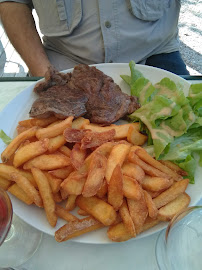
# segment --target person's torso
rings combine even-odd
[[[177,28],[180,5],[180,0],[155,0],[151,1],[147,0],[57,0],[53,1],[45,0],[32,0],[33,4],[39,17],[40,27],[41,31],[44,35],[44,41],[45,47],[60,53],[78,62],[88,64],[106,62],[128,62],[131,60],[138,62],[143,61],[148,57],[153,54],[177,50],[178,46],[177,37]]]

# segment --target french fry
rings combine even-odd
[[[46,176],[48,180],[53,194],[57,193],[60,189],[60,186],[63,180],[55,177],[48,173],[49,172],[44,172],[44,173]]]
[[[164,190],[158,191],[153,191],[147,190],[146,189],[147,193],[149,193],[153,200],[154,197],[155,198],[161,194]]]
[[[98,198],[94,196],[94,197],[85,198],[81,195],[79,196],[78,196],[76,200],[76,204],[83,210],[90,214],[91,215],[99,221],[106,226],[108,226],[114,223],[117,215],[116,212],[111,205]]]
[[[45,127],[52,123],[56,121],[58,119],[54,116],[51,117],[43,119],[40,119],[34,118],[21,121],[19,121],[19,125],[24,127],[28,127],[29,128],[34,126]]]
[[[35,136],[38,129],[38,127],[33,127],[21,133],[15,137],[2,153],[1,156],[1,158],[3,162],[7,162],[10,158],[15,152],[23,141],[24,141]]]
[[[86,158],[85,163],[87,167],[89,167],[91,160],[95,157],[93,156],[97,153],[99,153],[103,155],[104,155],[107,159],[111,151],[115,144],[114,142],[108,142],[103,144],[97,148]]]
[[[82,192],[86,179],[87,175],[86,174],[82,174],[78,171],[73,171],[61,184],[61,189],[65,190],[69,195],[80,195]]]
[[[12,182],[0,176],[0,188],[5,189],[3,190],[7,190],[12,184]]]
[[[102,198],[107,194],[108,190],[108,185],[106,180],[104,177],[103,182],[103,183],[101,187],[97,192],[96,196],[100,198]]]
[[[189,195],[185,193],[182,193],[176,198],[164,206],[159,209],[158,214],[158,219],[162,221],[167,221],[171,220],[174,216],[175,215],[179,212],[180,212],[184,209],[189,205],[190,201],[191,200]]]
[[[50,127],[44,128],[39,129],[36,133],[36,136],[39,140],[45,138],[52,138],[62,134],[63,132],[66,128],[71,126],[73,118],[73,116],[69,116],[69,117],[57,124]]]
[[[147,191],[143,190],[145,199],[147,205],[149,217],[153,218],[151,219],[156,219],[156,218],[158,214],[158,210],[154,202],[153,201],[151,196]]]
[[[160,177],[156,177],[147,175],[146,174],[143,180],[142,185],[143,189],[149,190],[152,191],[159,191],[164,190],[170,187],[173,183],[173,179],[164,178]]]
[[[150,156],[143,148],[140,148],[135,151],[135,152],[138,156],[142,160],[155,168],[168,175],[173,178],[173,179],[177,181],[182,180],[182,176],[178,174],[174,171],[172,170],[168,167],[164,165]]]
[[[177,173],[179,175],[183,176],[187,176],[188,174],[186,171],[182,170],[179,166],[172,162],[167,160],[159,160],[159,162],[166,166]]]
[[[10,165],[2,164],[1,162],[0,167],[0,176],[6,179],[11,181],[11,174],[14,173],[18,173],[18,170],[14,167]]]
[[[23,169],[28,170],[32,168],[33,167],[35,167],[42,170],[52,170],[65,167],[70,165],[70,159],[67,157],[61,154],[43,154],[41,155],[36,157],[28,161],[23,165]]]
[[[97,147],[105,143],[114,139],[115,134],[115,130],[113,129],[103,132],[86,132],[84,135],[84,136],[81,141],[81,148],[84,149]]]
[[[87,153],[85,149],[81,149],[81,145],[77,143],[73,146],[73,149],[72,149],[70,157],[71,161],[72,164],[75,169],[78,170],[81,168],[84,163],[85,159],[87,155]]]
[[[104,225],[92,217],[87,217],[83,219],[70,222],[61,227],[60,229],[55,232],[55,240],[58,242],[66,241],[72,238],[79,236],[88,232],[96,230],[100,228],[104,227]]]
[[[120,165],[119,164],[114,168],[108,187],[108,202],[113,206],[115,210],[118,210],[122,204],[123,202],[123,193],[124,195],[123,188],[123,177]]]
[[[44,127],[51,127],[57,124],[58,124],[64,120],[61,119],[59,119],[53,122],[47,126]]]
[[[14,157],[13,164],[16,168],[20,166],[29,160],[34,158],[46,152],[48,148],[49,143],[49,139],[43,139],[43,140],[30,143],[20,148],[16,153]]]
[[[132,124],[127,124],[119,125],[111,124],[113,125],[103,127],[99,125],[95,124],[90,124],[84,125],[84,126],[85,129],[89,129],[95,132],[104,132],[113,129],[115,129],[116,134],[115,135],[114,139],[123,139],[127,137],[129,127],[132,126],[136,127],[138,131],[139,129],[139,123],[130,123]]]
[[[50,186],[48,180],[45,175],[40,169],[36,168],[32,168],[31,170],[39,189],[39,192],[41,196],[46,214],[49,224],[53,227],[55,227],[57,222],[57,216],[55,212],[56,205],[52,195],[51,187]]]
[[[138,200],[127,199],[128,206],[130,214],[131,217],[134,223],[137,235],[140,231],[141,231],[144,223],[148,215],[148,210],[147,206],[143,192],[142,191],[142,195],[140,199]]]
[[[33,200],[19,187],[16,183],[14,184],[8,188],[8,192],[9,192],[17,198],[22,201],[28,205],[31,205],[33,202]]]
[[[64,145],[60,147],[59,150],[61,153],[68,157],[70,157],[71,153],[71,150],[66,146]]]
[[[115,242],[121,242],[126,241],[132,238],[133,238],[133,234],[132,236],[131,234],[126,227],[126,225],[122,222],[119,223],[114,225],[112,225],[110,226],[107,232],[108,238],[111,240]]]
[[[62,202],[62,200],[63,200],[60,192],[56,192],[58,193],[53,193],[52,195],[55,202],[58,203]]]
[[[142,190],[142,189],[138,182],[133,178],[129,177],[125,175],[123,177],[123,193],[125,197],[130,199],[139,200],[141,198]]]
[[[139,230],[139,233],[143,232],[157,225],[160,221],[159,219],[152,219],[152,218],[148,216],[145,221],[145,223],[144,223],[142,228],[140,232]]]
[[[11,180],[17,183],[18,185],[31,199],[38,207],[42,207],[43,205],[43,203],[38,191],[35,188],[26,177],[23,176],[19,173],[12,173],[11,176]]]
[[[168,175],[161,171],[155,168],[141,160],[134,152],[135,151],[130,151],[128,157],[128,159],[129,161],[134,163],[141,167],[144,171],[145,173],[151,176],[161,177],[166,178],[170,178],[169,175]]]
[[[134,178],[141,184],[145,176],[145,173],[143,169],[139,166],[137,164],[131,163],[127,161],[125,162],[124,163],[122,167],[122,171],[123,175],[124,175]]]
[[[66,209],[69,211],[72,211],[76,206],[76,201],[77,195],[69,195],[67,199],[66,205],[65,208]]]
[[[137,127],[131,126],[130,126],[128,130],[127,137],[128,142],[133,143],[131,144],[140,146],[144,144],[147,140],[147,136],[140,133],[136,128]]]
[[[23,176],[27,178],[32,184],[36,189],[37,187],[37,185],[31,173],[23,170],[21,169],[17,169],[14,167],[10,165],[4,164],[0,164],[0,176],[6,179],[11,181],[11,174],[14,173],[19,173]]]
[[[37,183],[36,182],[31,172],[22,170],[23,169],[18,169],[18,172],[22,175],[27,178],[34,187],[38,189]]]
[[[18,148],[18,150],[24,146],[28,145],[29,143],[30,145],[30,140],[24,140],[26,141],[22,142]],[[15,155],[15,154],[14,153],[14,155]]]
[[[77,212],[78,215],[85,216],[89,216],[89,214],[85,211],[81,209],[78,209]]]
[[[153,200],[155,204],[158,209],[167,204],[171,201],[178,197],[180,194],[184,193],[189,183],[189,179],[183,179],[183,180],[176,182],[169,188],[160,194],[160,195],[153,199]]]
[[[56,209],[55,212],[57,216],[67,221],[68,222],[74,221],[79,219],[78,218],[70,213],[69,212],[68,210],[59,205],[56,205]]]
[[[49,153],[53,153],[54,152],[61,147],[66,143],[66,141],[63,135],[59,135],[55,137],[49,139],[48,150]]]
[[[68,198],[68,194],[65,190],[60,188],[60,193],[63,201],[64,200]],[[54,194],[53,193],[53,195],[54,195]]]
[[[66,142],[73,143],[81,143],[81,141],[86,133],[91,131],[84,129],[74,129],[70,127],[69,127],[64,130],[63,134],[66,140]]]
[[[53,176],[60,179],[64,179],[68,177],[69,175],[74,169],[72,165],[69,165],[69,166],[62,168],[49,171],[47,172],[49,173]]]
[[[116,144],[112,149],[110,154],[108,158],[107,165],[106,174],[105,176],[108,183],[110,182],[110,179],[115,168],[118,164],[119,164],[121,167],[126,157],[130,150],[130,145],[124,144]]]
[[[17,133],[18,135],[25,131],[27,131],[27,130],[31,128],[29,127],[25,127],[18,125],[16,129],[17,131]]]
[[[135,237],[136,235],[135,227],[132,219],[129,212],[127,204],[125,199],[124,198],[123,203],[120,208],[119,211],[121,219],[122,219],[125,226],[130,233],[131,236]]]
[[[82,117],[80,117],[76,119],[72,122],[72,128],[75,129],[83,129],[85,125],[91,124],[90,123],[89,119],[86,119]]]
[[[87,179],[86,179],[82,193],[83,196],[86,197],[90,197],[96,195],[96,194],[101,187],[103,183],[104,178],[107,164],[107,160],[105,156],[98,153],[96,153],[91,161],[89,168]]]

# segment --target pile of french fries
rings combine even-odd
[[[94,230],[108,226],[107,234],[110,240],[118,242],[128,240],[163,221],[168,221],[177,213],[189,205],[190,201],[189,195],[185,192],[190,179],[184,179],[186,172],[182,170],[176,165],[168,161],[158,161],[151,157],[141,146],[146,142],[147,137],[139,132],[139,123],[132,123],[120,125],[112,125],[105,127],[90,123],[88,119],[81,117],[74,120],[71,116],[63,120],[52,117],[45,119],[29,119],[19,122],[17,128],[18,134],[1,154],[2,163],[0,165],[0,186],[28,205],[34,204],[38,207],[42,207],[49,223],[52,227],[56,226],[58,218],[64,219],[67,223],[55,232],[56,241],[61,242]],[[78,211],[74,215],[71,210]]]

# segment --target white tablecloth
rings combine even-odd
[[[114,269],[119,270],[127,269],[148,270],[157,270],[158,268],[155,256],[155,245],[159,232],[148,237],[140,239],[134,239],[123,243],[105,244],[101,245],[87,244],[82,244],[69,241],[62,243],[57,243],[54,238],[44,233],[40,247],[31,259],[25,263],[22,267],[31,270],[50,270],[54,269],[61,270],[112,270]],[[0,112],[4,107],[5,105],[27,86],[34,82],[0,82]],[[191,81],[191,83],[196,83],[199,81]],[[202,200],[198,203],[202,206]]]

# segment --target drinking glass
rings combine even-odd
[[[13,214],[13,210],[11,201],[6,191],[0,188],[0,267],[16,267],[22,264],[30,258],[36,251],[39,246],[42,237],[42,233],[30,226]]]
[[[166,230],[164,230],[160,233],[156,243],[156,259],[160,270],[197,270],[202,269],[202,206],[195,206],[187,208],[173,217],[168,226]]]

